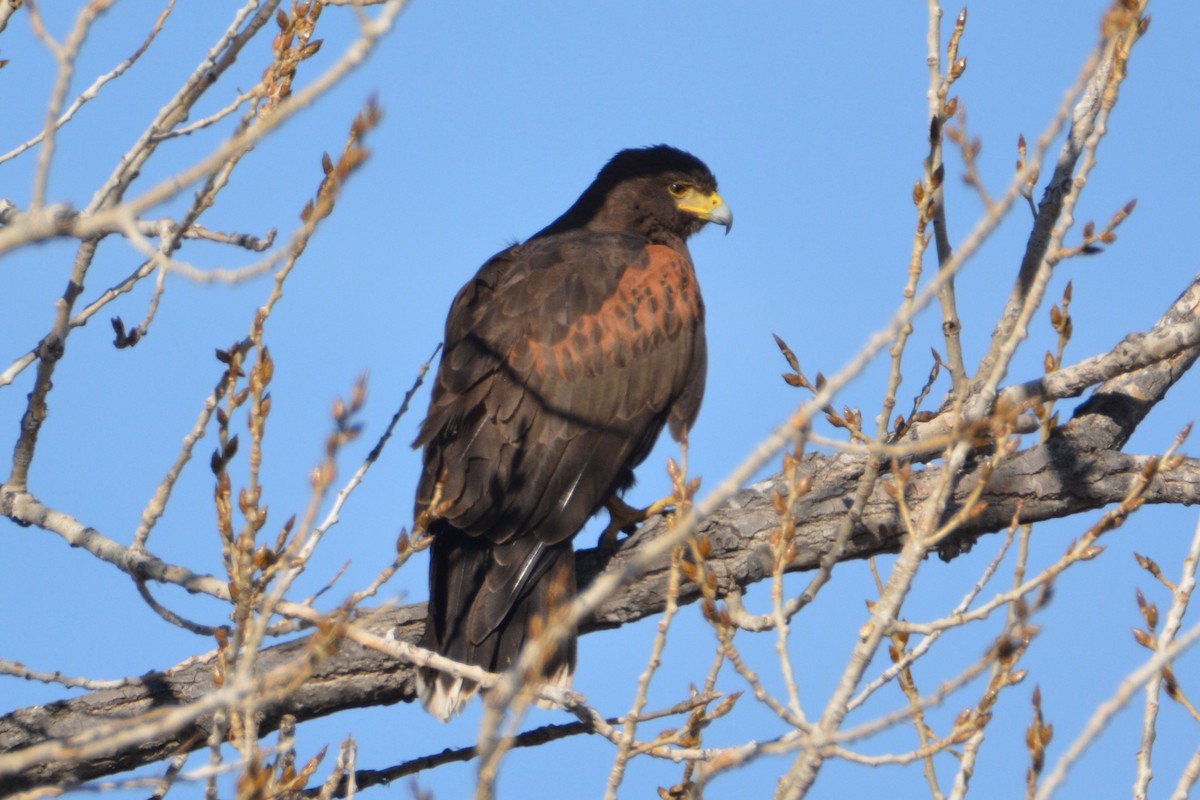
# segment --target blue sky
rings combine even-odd
[[[915,219],[910,193],[927,148],[926,4],[630,2],[449,5],[415,1],[366,66],[249,155],[204,225],[243,232],[291,231],[320,178],[320,154],[339,152],[352,116],[373,96],[385,118],[367,142],[373,154],[312,242],[266,332],[277,367],[263,481],[277,522],[304,506],[310,468],[320,459],[331,401],[370,373],[365,436],[345,453],[343,476],[366,454],[435,345],[453,293],[491,253],[540,229],[568,206],[615,150],[666,141],[707,161],[737,217],[732,236],[704,231],[691,243],[708,309],[709,385],[688,457],[710,488],[804,397],[783,383],[772,332],[788,340],[808,374],[836,372],[884,322],[900,300]],[[211,352],[242,338],[270,287],[267,277],[234,287],[198,286],[172,277],[151,334],[133,350],[114,350],[107,318],[141,319],[151,290],[146,283],[73,334],[59,371],[30,484],[34,494],[125,543],[219,373]],[[1163,3],[1139,45],[1076,219],[1102,222],[1134,196],[1139,206],[1105,254],[1064,263],[1049,289],[1053,299],[1074,282],[1072,360],[1104,352],[1128,332],[1148,328],[1196,272],[1195,232],[1200,5]],[[972,797],[1011,797],[1022,791],[1029,695],[1039,683],[1055,734],[1050,761],[1077,735],[1089,713],[1144,656],[1128,632],[1139,623],[1134,586],[1166,605],[1162,592],[1133,562],[1134,549],[1176,572],[1196,520],[1192,510],[1146,509],[1110,538],[1103,556],[1064,575],[1026,664],[1030,676],[1003,699],[976,774]],[[40,669],[107,679],[167,667],[212,645],[164,624],[140,601],[129,579],[44,532],[0,525],[0,655]],[[1008,181],[1021,132],[1031,140],[1043,129],[1096,40],[1103,1],[977,3],[960,48],[970,64],[955,89],[983,146],[979,169],[993,193]],[[62,131],[49,199],[81,206],[223,28],[236,5],[182,3],[147,56]],[[300,594],[315,590],[349,559],[333,599],[366,583],[390,557],[396,532],[409,524],[419,456],[408,447],[427,401],[425,390],[301,581]],[[805,708],[818,710],[840,671],[874,590],[864,563],[839,566],[833,582],[797,623],[794,649]],[[444,727],[406,705],[345,714],[303,727],[301,753],[355,733],[361,767],[379,767],[473,741],[477,712]],[[48,327],[74,252],[69,243],[51,243],[9,255],[0,266],[0,369],[32,346]],[[965,269],[958,292],[968,366],[982,355],[1019,263],[1030,219],[1019,207]],[[53,77],[52,61],[19,12],[0,37],[1,152],[38,131]],[[504,797],[560,796],[563,783],[599,795],[613,752],[603,740],[579,738],[511,757],[499,785]],[[167,561],[220,572],[209,473],[203,456],[184,477],[149,546]],[[653,637],[654,620],[583,639],[577,685],[606,715],[624,712]],[[1135,702],[1072,775],[1063,797],[1097,796],[1132,784],[1140,704]],[[101,18],[84,49],[72,95],[135,48],[158,14],[154,4],[125,2]],[[961,597],[999,544],[985,539],[968,558],[926,565],[904,615],[912,621],[940,616]],[[693,607],[678,622],[651,703],[669,704],[705,673],[713,642]],[[925,795],[919,768],[852,769],[835,763],[821,776],[812,797]],[[1190,374],[1136,433],[1130,452],[1161,452],[1195,413],[1196,377]],[[1156,752],[1156,790],[1172,785],[1196,743],[1195,724],[1166,702]],[[910,347],[899,407],[906,408],[928,371],[928,346],[942,347],[938,318],[924,314]],[[256,81],[268,58],[266,37],[254,43],[200,111],[209,114]],[[713,784],[709,796],[765,796],[788,762],[768,759]],[[89,298],[126,275],[142,258],[114,236],[103,244],[83,297]],[[706,744],[732,744],[781,732],[745,698],[737,715],[712,729]],[[323,51],[301,71],[301,83],[332,62],[353,32],[353,12],[330,7],[320,22]],[[947,204],[952,239],[967,231],[982,211],[950,153]],[[145,172],[143,188],[209,151],[214,139],[196,135],[167,144]],[[1037,527],[1032,564],[1049,564],[1099,515]],[[1043,313],[1009,373],[1013,382],[1036,377],[1056,337]],[[879,361],[837,399],[874,419],[887,369]],[[33,372],[0,389],[0,438],[13,443]],[[36,151],[0,166],[0,196],[26,206]],[[636,760],[624,784],[632,797],[678,780],[677,766]],[[254,258],[226,247],[190,243],[178,255],[199,267],[237,267]],[[419,779],[439,797],[462,797],[474,767],[452,765]],[[635,502],[665,493],[665,445],[641,467]],[[225,619],[218,604],[162,588],[159,599],[208,623]],[[57,699],[62,691],[4,680],[4,708]],[[995,628],[945,643],[947,664],[970,662],[982,652]],[[394,578],[384,593],[404,601],[424,599],[423,562]],[[63,37],[75,11],[64,3],[44,3],[50,33]],[[910,729],[863,746],[870,754],[914,746]],[[772,641],[745,644],[772,686]],[[934,713],[942,728],[979,693],[977,686]],[[952,671],[931,665],[917,676],[927,690]],[[874,713],[904,704],[897,691],[884,691]],[[1198,662],[1194,653],[1176,666],[1186,685]],[[531,723],[563,722],[563,715],[539,711]],[[767,600],[762,586],[747,595],[752,606]],[[945,34],[959,9],[947,6]],[[723,689],[745,688],[727,675]]]

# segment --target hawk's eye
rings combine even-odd
[[[668,185],[668,190],[671,195],[677,198],[684,196],[687,193],[688,187],[684,184],[676,182]]]

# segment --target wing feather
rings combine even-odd
[[[497,628],[532,577],[538,575],[544,550],[569,539],[614,493],[627,487],[633,468],[645,458],[668,421],[675,434],[695,420],[703,385],[704,362],[703,307],[688,254],[626,234],[578,231],[534,240],[493,257],[457,296],[447,321],[445,351],[435,380],[430,412],[414,444],[425,447],[424,469],[417,496],[418,513],[429,504],[440,481],[443,495],[435,516],[462,533],[493,541],[494,563],[466,624],[471,641],[479,641]]]

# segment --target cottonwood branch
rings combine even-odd
[[[1070,516],[1122,500],[1150,457],[1089,450],[1080,440],[1059,437],[1015,455],[990,475],[982,512],[962,528],[962,536],[978,536],[1006,529],[1019,502],[1023,523]],[[211,654],[145,677],[139,684],[95,692],[50,705],[20,709],[0,719],[0,756],[51,738],[65,739],[100,723],[131,717],[160,706],[191,703],[213,689]],[[288,701],[264,709],[263,731],[274,729],[284,712],[305,720],[351,708],[407,702],[415,698],[413,670],[393,659],[348,642],[323,662]],[[771,577],[770,536],[779,523],[770,498],[784,480],[778,476],[745,490],[700,528],[712,544],[708,562],[723,594]],[[847,502],[863,470],[864,457],[811,455],[803,467],[816,481],[797,512],[796,558],[787,566],[789,571],[813,569],[832,543]],[[209,720],[205,719],[176,736],[86,763],[50,762],[22,775],[0,775],[0,794],[46,784],[68,785],[132,769],[204,745]],[[666,602],[669,562],[665,559],[605,605],[584,633],[619,626],[661,612]],[[893,501],[880,486],[867,503],[861,525],[854,530],[842,560],[897,551],[905,534]],[[1186,459],[1179,467],[1156,478],[1145,499],[1152,503],[1189,504],[1200,502],[1200,459]],[[364,625],[375,632],[394,630],[397,639],[415,644],[424,624],[423,604],[374,612]],[[266,649],[260,656],[258,669],[269,670],[305,653],[305,638]],[[612,558],[625,560],[666,532],[666,524],[655,518]],[[598,550],[583,550],[578,557],[581,581],[591,581],[607,564]],[[917,501],[937,482],[939,467],[916,474],[908,488],[909,498]],[[979,476],[973,469],[962,478],[958,498],[965,497]],[[700,597],[695,586],[684,586],[679,602],[692,602]]]
[[[979,513],[962,524],[958,536],[965,540],[1007,529],[1019,507],[1021,523],[1072,516],[1123,500],[1150,458],[1119,451],[1143,418],[1200,356],[1200,347],[1164,349],[1172,354],[1105,382],[1047,442],[1014,454],[989,474]],[[214,689],[212,653],[144,677],[140,682],[44,706],[20,709],[0,718],[0,794],[48,784],[64,786],[122,772],[202,746],[208,733],[208,717],[173,736],[84,762],[52,761],[18,775],[2,771],[3,756],[50,739],[66,740],[101,723],[130,718],[155,708],[191,703]],[[347,641],[285,702],[263,708],[263,732],[273,730],[285,712],[303,721],[351,708],[413,701],[415,694],[413,669],[388,656]],[[786,489],[784,476],[778,475],[743,490],[698,528],[710,540],[709,564],[718,581],[718,594],[724,595],[770,577],[773,555],[769,539],[780,523],[772,501],[775,492]],[[831,547],[868,461],[864,455],[844,453],[835,455],[809,454],[802,470],[812,477],[812,488],[796,507],[795,555],[787,571],[814,570]],[[663,611],[668,593],[669,558],[663,558],[604,605],[582,632],[618,627]],[[899,550],[906,531],[892,500],[881,483],[876,486],[839,560],[859,559]],[[1144,498],[1147,503],[1200,504],[1200,460],[1191,458],[1155,477]],[[596,549],[578,552],[579,579],[586,585],[608,566],[627,560],[668,532],[664,520],[655,517],[608,560]],[[396,639],[415,644],[424,626],[424,605],[366,612],[361,624],[375,632],[393,631]],[[1154,332],[1177,334],[1200,318],[1200,276],[1196,277],[1141,342],[1161,342]],[[262,651],[256,669],[266,671],[306,655],[306,636]],[[905,490],[910,507],[916,508],[937,483],[943,468],[933,464],[913,475]],[[972,465],[959,478],[955,498],[946,512],[951,515],[983,477]],[[692,603],[700,597],[695,585],[684,585],[678,602]],[[13,506],[0,493],[0,513],[15,519]],[[1125,358],[1124,342],[1112,351]]]

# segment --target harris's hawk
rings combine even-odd
[[[706,372],[704,309],[686,240],[710,221],[730,228],[733,214],[717,193],[717,180],[703,162],[686,152],[664,145],[617,152],[567,212],[534,236],[493,256],[457,294],[446,322],[444,348],[427,415],[413,447],[424,447],[423,470],[416,496],[416,514],[428,513],[431,534],[430,597],[422,645],[457,661],[500,672],[516,660],[533,619],[576,590],[572,539],[594,513],[633,484],[633,468],[645,459],[665,425],[678,440],[698,416]],[[419,694],[426,708],[442,721],[461,710],[478,686],[426,667],[418,670]],[[566,684],[575,668],[574,640],[551,655],[543,671],[548,680]]]

